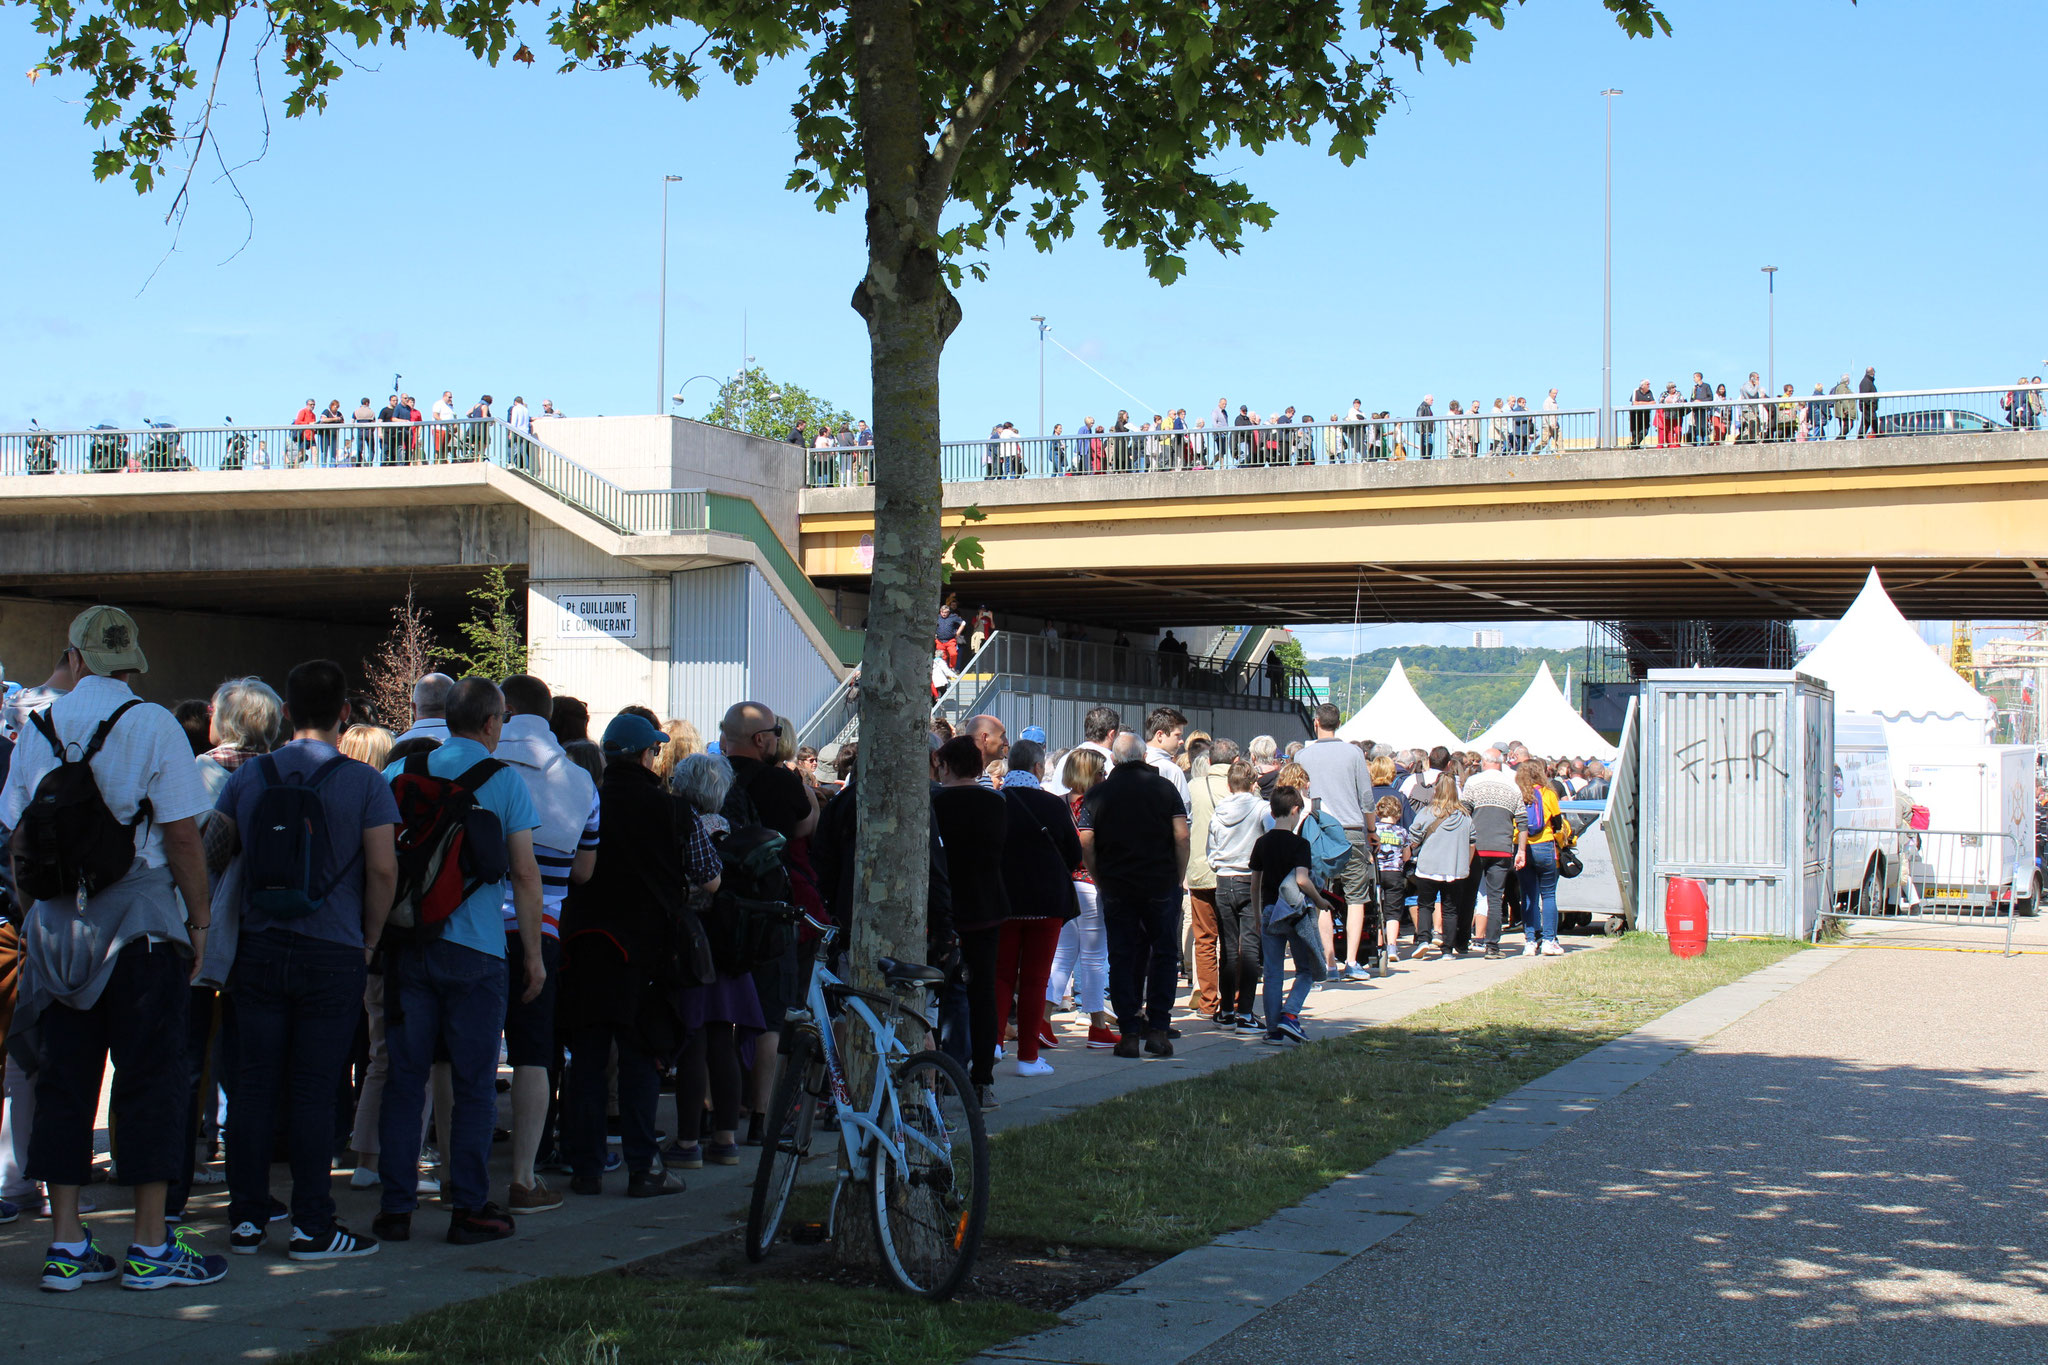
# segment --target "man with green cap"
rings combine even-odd
[[[166,1233],[166,1189],[191,1157],[180,1136],[189,1120],[190,1079],[183,1053],[190,983],[203,956],[211,904],[196,817],[210,807],[184,731],[167,709],[137,698],[130,683],[149,668],[134,620],[118,607],[94,606],[71,624],[65,658],[78,675],[75,687],[30,720],[0,794],[0,826],[10,830],[18,886],[24,887],[23,958],[13,1033],[34,1029],[40,1061],[26,1175],[47,1183],[54,1229],[41,1277],[44,1289],[66,1291],[119,1276],[126,1288],[144,1290],[210,1284],[225,1275],[225,1257],[197,1255]],[[102,1071],[109,1055],[115,1068],[112,1117],[121,1134],[119,1174],[134,1190],[134,1233],[125,1258],[102,1252],[79,1219],[79,1188],[89,1181]]]

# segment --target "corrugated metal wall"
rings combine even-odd
[[[837,676],[764,578],[752,565],[732,564],[673,574],[674,629],[668,714],[690,720],[709,739],[726,710],[738,700],[756,700],[769,705],[779,717],[802,723],[837,686]]]
[[[1796,682],[1658,682],[1654,677],[1644,688],[1642,927],[1660,931],[1669,878],[1692,877],[1705,886],[1713,935],[1802,935],[1812,927],[1826,865],[1813,856],[1831,837],[1832,698]]]
[[[672,592],[674,616],[669,715],[690,720],[708,740],[716,735],[719,719],[733,702],[748,699],[748,579],[753,570],[742,563],[674,573]]]
[[[751,691],[748,698],[769,704],[778,716],[800,722],[808,719],[837,687],[838,677],[764,577],[756,570],[748,566],[747,654]]]

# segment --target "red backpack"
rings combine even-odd
[[[506,764],[488,757],[453,779],[435,776],[428,769],[429,752],[411,754],[390,786],[401,816],[395,836],[398,878],[388,925],[416,943],[439,939],[456,909],[479,888],[503,880],[509,873],[509,857],[503,827],[496,814],[478,805],[475,794]]]

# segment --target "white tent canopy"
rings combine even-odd
[[[1965,744],[1987,744],[1992,734],[1994,705],[1941,659],[1896,608],[1873,568],[1861,592],[1837,625],[1797,666],[1798,670],[1826,683],[1834,693],[1836,709],[1881,717],[1893,738],[1909,737]]]
[[[1370,740],[1400,749],[1417,748],[1428,750],[1440,745],[1457,752],[1464,745],[1416,694],[1398,657],[1387,677],[1371,699],[1337,730],[1338,737],[1347,741]]]
[[[1479,749],[1518,741],[1526,745],[1532,754],[1547,758],[1594,758],[1612,762],[1618,750],[1598,733],[1569,705],[1546,664],[1542,663],[1525,692],[1507,713],[1467,747]]]

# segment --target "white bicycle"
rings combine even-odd
[[[875,1234],[884,1268],[904,1291],[934,1300],[949,1298],[966,1281],[978,1252],[987,1217],[989,1157],[985,1123],[968,1075],[953,1058],[921,1045],[934,1033],[932,1019],[904,998],[927,991],[945,978],[939,969],[882,958],[877,963],[894,996],[860,989],[837,978],[825,963],[839,932],[804,916],[820,932],[804,1007],[791,1009],[782,1026],[783,1069],[771,1102],[749,1213],[746,1247],[749,1260],[760,1261],[773,1246],[803,1163],[810,1157],[817,1114],[826,1103],[836,1116],[842,1161],[832,1204],[835,1224],[840,1197],[864,1184],[871,1193]],[[878,1064],[865,1097],[856,1104],[832,1022],[848,1019],[867,1029]],[[899,1025],[920,1048],[914,1051],[898,1034]]]

